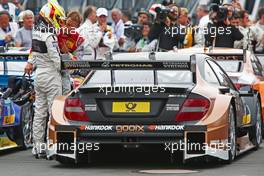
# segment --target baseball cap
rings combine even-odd
[[[144,14],[148,16],[149,16],[149,13],[147,11],[143,10],[142,10],[138,12],[138,15]]]
[[[103,15],[106,16],[108,16],[108,13],[107,9],[103,8],[98,8],[96,12],[96,15],[99,17]]]

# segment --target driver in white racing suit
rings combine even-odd
[[[46,126],[48,119],[48,113],[51,114],[51,108],[54,98],[58,96],[62,95],[62,80],[60,66],[61,62],[60,57],[60,52],[58,46],[58,41],[56,33],[56,29],[57,31],[63,23],[65,19],[65,14],[64,9],[60,6],[56,0],[49,0],[48,3],[43,6],[39,14],[40,18],[33,32],[32,51],[32,58],[28,60],[28,63],[25,69],[25,73],[31,73],[34,67],[36,67],[35,88],[36,95],[35,106],[35,114],[33,122],[33,148],[32,152],[36,158],[46,158],[46,147],[47,147],[45,142]]]

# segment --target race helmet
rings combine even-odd
[[[57,1],[58,0],[48,0],[48,3],[43,6],[40,11],[39,15],[44,18],[46,22],[53,26],[53,27],[57,29],[61,27],[64,23],[66,18],[65,12],[63,8]]]

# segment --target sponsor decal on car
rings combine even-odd
[[[165,68],[180,69],[189,69],[190,67],[190,62],[163,62],[163,67]]]
[[[169,70],[174,69],[185,70],[189,70],[191,65],[190,62],[178,61],[151,61],[153,62],[145,61],[140,61],[136,62],[130,61],[84,61],[70,61],[64,60],[62,63],[62,69],[132,69],[130,68],[142,70],[143,69],[156,69]]]
[[[131,133],[129,132],[138,133],[142,133],[146,130],[144,130],[144,126],[136,125],[117,125],[116,128],[116,132],[119,133]]]
[[[89,126],[81,126],[79,129],[82,131],[113,131],[113,126],[109,125],[91,125]]]
[[[63,65],[64,69],[74,69],[85,68],[87,69],[91,67],[89,62],[84,62],[70,61],[64,61],[62,67]]]
[[[153,65],[151,64],[147,64],[141,63],[143,64],[137,63],[139,64],[134,63],[128,64],[130,63],[125,64],[121,63],[115,63],[117,64],[113,63],[104,63],[103,62],[102,67],[107,68],[130,68],[134,67],[139,68],[153,68]]]
[[[28,56],[26,55],[17,55],[11,56],[5,55],[7,56],[0,56],[0,60],[3,61],[27,61],[28,60]]]
[[[80,125],[79,130],[83,131],[96,132],[102,132],[102,131],[106,132],[119,133],[142,133],[165,132],[176,132],[174,131],[180,132],[184,131],[184,125],[88,125],[86,126],[81,126]]]
[[[243,55],[211,55],[212,58],[216,60],[232,60],[230,61],[235,60],[239,60],[243,61],[244,57]]]
[[[178,105],[180,104],[166,104],[166,111],[179,111],[180,106]]]
[[[85,111],[97,111],[97,105],[95,104],[89,104],[85,105]]]
[[[151,125],[147,127],[149,128],[148,129],[151,131],[183,131],[184,129],[184,125]]]
[[[170,95],[167,97],[172,98],[186,98],[188,96],[184,94],[178,94],[176,95]]]

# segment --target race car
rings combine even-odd
[[[107,144],[116,144],[127,148],[134,147],[139,150],[145,144],[161,144],[165,150],[178,156],[179,151],[183,152],[181,161],[186,161],[193,158],[210,156],[231,163],[237,155],[251,148],[258,148],[260,144],[258,131],[254,130],[258,126],[261,109],[257,95],[247,91],[239,92],[225,72],[213,59],[203,54],[180,54],[172,52],[162,53],[118,53],[107,56],[105,60],[81,61],[62,61],[62,68],[66,70],[76,69],[90,70],[84,81],[74,90],[69,95],[56,97],[53,103],[48,135],[48,158],[57,160],[62,163],[78,163],[89,160],[92,152],[100,150],[100,146]],[[251,103],[255,105],[254,109],[250,109],[243,99],[244,97],[251,98]],[[181,150],[180,146],[184,146]]]
[[[22,77],[24,74],[24,69],[26,65],[30,52],[31,51],[27,48],[21,48],[11,47],[6,50],[0,51],[0,88],[6,88],[8,85],[8,80],[9,76],[18,76]]]
[[[24,75],[24,68],[26,64],[29,54],[29,49],[25,48],[9,48],[8,50],[4,50],[0,52],[0,89],[1,87],[0,94],[0,150],[16,147],[21,147],[22,149],[26,149],[32,146],[32,132],[33,114],[34,90],[33,81],[31,78]]]
[[[208,49],[206,50],[199,48],[194,48],[192,49],[183,49],[178,52],[183,53],[204,53],[214,58],[218,63],[227,73],[235,85],[239,90],[249,90],[251,89],[258,95],[260,103],[262,115],[262,122],[260,127],[256,127],[262,129],[262,134],[264,134],[264,77],[264,72],[263,67],[258,57],[263,57],[260,55],[257,57],[249,51],[238,49],[219,48],[215,48],[212,50]],[[252,108],[256,105],[248,103]]]

